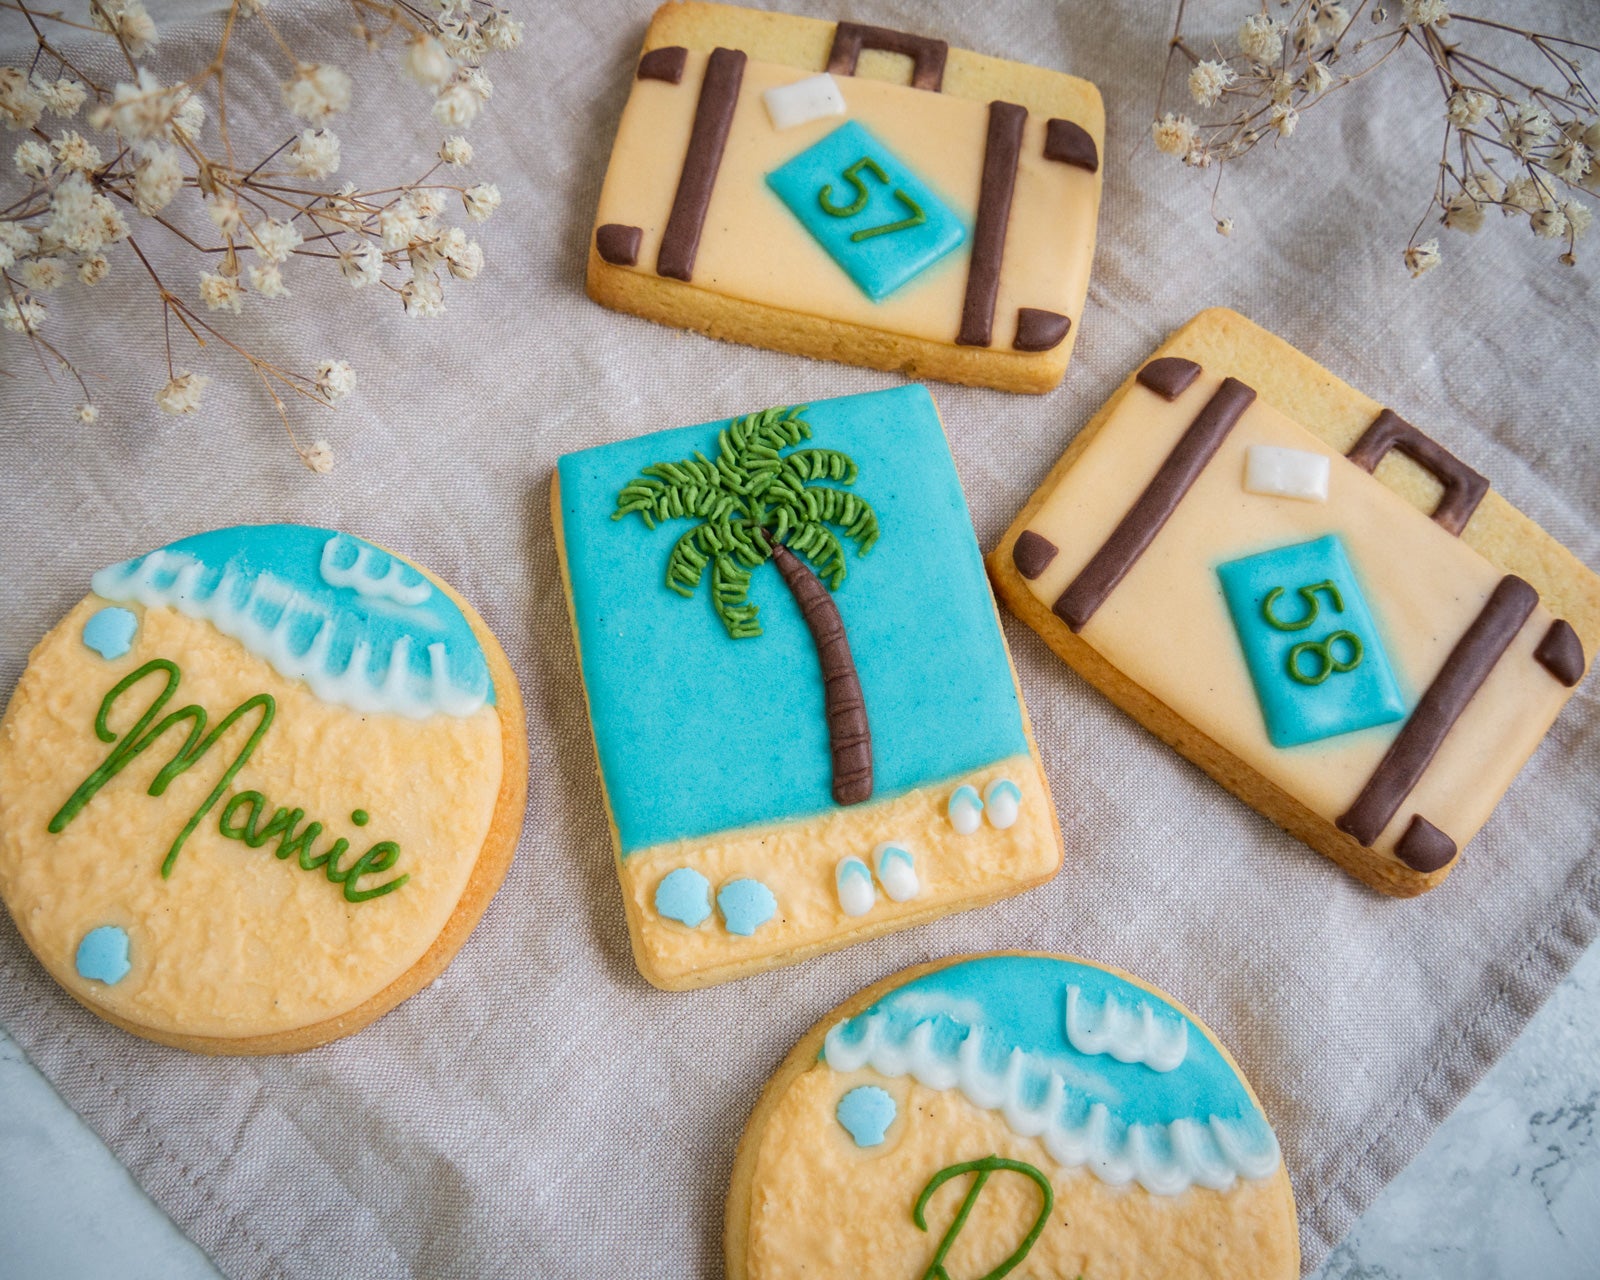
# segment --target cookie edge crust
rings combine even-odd
[[[874,983],[822,1016],[804,1035],[768,1079],[756,1101],[736,1149],[725,1208],[724,1245],[726,1280],[749,1280],[748,1253],[754,1178],[767,1120],[796,1079],[817,1064],[827,1033],[839,1022],[855,1016],[886,995],[930,973],[967,962],[994,957],[1027,957],[1060,960],[1100,969],[1147,992],[1182,1012],[1211,1043],[1238,1077],[1251,1101],[1266,1114],[1249,1078],[1208,1025],[1171,994],[1113,966],[1066,954],[1021,949],[959,954],[906,968]],[[1299,1274],[1298,1213],[1291,1182],[1285,1175],[1291,1221],[1296,1229],[1294,1275]],[[1286,1174],[1286,1165],[1280,1157],[1280,1173]]]
[[[1160,347],[1142,360],[1071,441],[985,560],[998,596],[1065,662],[1114,704],[1252,808],[1374,890],[1395,897],[1415,897],[1443,883],[1461,858],[1434,872],[1421,872],[1359,843],[1261,775],[1127,676],[1076,634],[1030,591],[1011,559],[1016,540],[1134,386],[1140,369],[1155,359],[1176,355],[1245,379],[1269,402],[1343,455],[1384,407],[1342,380],[1282,338],[1229,308],[1208,308],[1169,334]],[[1546,606],[1573,626],[1591,656],[1600,648],[1600,579],[1564,546],[1491,487],[1462,533],[1462,540],[1502,572],[1518,574],[1535,586]],[[1427,515],[1436,489],[1417,467],[1402,457],[1380,465],[1376,477]],[[1318,413],[1281,408],[1285,400],[1311,400]]]
[[[1029,394],[1048,393],[1062,382],[1080,330],[1087,293],[1075,303],[1078,314],[1062,343],[1046,353],[1027,354],[995,347],[968,347],[897,335],[890,331],[715,294],[687,283],[608,263],[599,254],[592,225],[588,237],[585,289],[590,299],[613,310],[729,342],[935,380]],[[691,0],[669,0],[653,12],[639,55],[673,45],[704,52],[726,43],[760,59],[815,72],[825,70],[836,22]],[[1002,93],[1034,113],[1051,115],[1067,111],[1061,98],[1071,95],[1081,124],[1104,155],[1105,113],[1099,87],[1083,77],[950,46],[942,93],[986,103]],[[1092,260],[1104,178],[1103,167],[1096,169],[1096,225],[1090,228],[1087,248]],[[1038,83],[1018,93],[1017,78]]]
[[[528,752],[521,690],[502,645],[478,613],[441,578],[407,558],[380,546],[384,551],[418,571],[458,606],[484,651],[494,686],[501,727],[502,777],[490,826],[458,903],[424,954],[386,987],[345,1012],[300,1027],[278,1032],[236,1037],[194,1036],[155,1030],[102,1009],[66,988],[61,988],[88,1012],[128,1033],[165,1046],[211,1056],[258,1056],[296,1053],[315,1048],[358,1032],[428,985],[446,969],[472,933],[509,871],[522,829],[528,782]]]
[[[1028,754],[1050,808],[1049,825],[1054,837],[1055,858],[1051,867],[1038,878],[1007,883],[994,892],[960,902],[931,904],[926,910],[867,923],[808,944],[771,955],[736,960],[682,974],[664,973],[652,960],[641,941],[638,916],[630,896],[622,891],[622,846],[600,765],[588,687],[583,675],[582,653],[564,538],[559,469],[552,469],[550,484],[550,510],[579,683],[582,689],[598,781],[612,842],[613,866],[627,924],[635,967],[652,986],[664,991],[696,990],[752,976],[960,912],[978,909],[1038,887],[1057,876],[1065,860],[1065,846],[1059,816],[1039,750],[996,602],[991,591],[990,603],[1018,702]]]

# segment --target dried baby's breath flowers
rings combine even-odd
[[[340,48],[395,46],[401,71],[430,95],[432,116],[442,127],[461,130],[483,112],[494,91],[483,64],[490,54],[517,48],[524,28],[493,0],[438,0],[421,7],[404,0],[347,0],[356,40],[345,22],[326,22],[317,50],[295,49],[261,0],[231,0],[212,59],[185,78],[164,79],[140,61],[159,49],[159,31],[140,0],[89,0],[89,22],[36,8],[37,0],[0,0],[0,7],[31,28],[36,46],[26,67],[0,67],[0,126],[16,139],[0,151],[0,168],[17,190],[0,198],[0,327],[31,343],[48,377],[56,367],[70,375],[85,397],[71,412],[85,426],[100,418],[88,384],[57,343],[48,300],[62,289],[93,288],[115,270],[135,269],[149,279],[165,334],[166,378],[152,393],[161,412],[187,416],[200,408],[209,376],[177,365],[173,340],[218,345],[244,362],[266,390],[305,466],[322,474],[332,469],[334,451],[325,439],[303,447],[291,428],[285,394],[328,408],[355,390],[357,373],[341,359],[325,359],[310,373],[288,370],[247,350],[218,326],[257,307],[290,307],[298,273],[336,270],[353,289],[380,285],[414,317],[443,315],[445,277],[471,281],[485,269],[481,246],[446,221],[446,208],[457,197],[470,222],[487,220],[502,203],[497,186],[454,176],[472,161],[472,146],[458,133],[445,137],[430,168],[409,182],[387,182],[373,189],[331,185],[346,158],[331,123],[355,103],[354,82],[333,60]],[[252,133],[273,129],[276,143],[247,161],[234,151],[243,111],[226,90],[229,53],[247,43],[271,51],[281,61],[280,120],[252,120]],[[64,41],[108,36],[119,72],[98,77],[86,70],[104,52]]]
[[[1577,243],[1592,223],[1592,211],[1581,195],[1600,191],[1600,106],[1586,79],[1600,62],[1600,46],[1457,11],[1452,0],[1404,0],[1396,6],[1353,0],[1260,0],[1226,39],[1197,50],[1183,33],[1189,0],[1181,0],[1151,132],[1156,149],[1196,168],[1217,168],[1211,211],[1219,233],[1231,235],[1233,219],[1217,215],[1215,204],[1222,168],[1266,140],[1289,141],[1302,126],[1302,117],[1333,93],[1361,80],[1394,58],[1393,67],[1409,67],[1438,85],[1443,139],[1431,202],[1413,231],[1401,257],[1414,279],[1438,267],[1442,257],[1438,238],[1419,238],[1431,217],[1453,232],[1476,234],[1491,209],[1523,222],[1535,236],[1559,244],[1561,263],[1575,264]],[[1186,91],[1199,120],[1168,107],[1166,97],[1174,63],[1187,66]]]

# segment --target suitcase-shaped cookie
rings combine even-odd
[[[1058,653],[1126,710],[1255,807],[1374,888],[1403,897],[1441,883],[1560,712],[1600,640],[1600,579],[1496,494],[1482,477],[1410,423],[1337,381],[1305,356],[1230,311],[1199,315],[1136,372],[1077,439],[988,559],[1001,595]],[[1431,518],[1414,503],[1428,489],[1420,474],[1380,462],[1400,453],[1434,478]]]
[[[949,48],[944,41],[848,22],[833,23],[709,4],[663,5],[649,28],[602,189],[588,264],[588,292],[607,306],[721,338],[940,379],[1037,393],[1057,385],[1065,369],[1086,294],[1099,200],[1103,107],[1094,85],[1067,75]]]

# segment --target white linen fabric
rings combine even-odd
[[[686,995],[656,992],[636,974],[630,955],[547,510],[552,465],[563,451],[723,415],[894,385],[895,377],[712,342],[602,310],[582,294],[586,243],[613,133],[650,8],[647,0],[524,5],[525,48],[492,64],[496,95],[469,136],[506,203],[480,231],[490,265],[477,283],[449,285],[446,318],[413,322],[389,292],[352,292],[330,271],[288,264],[289,302],[254,300],[227,331],[283,362],[351,359],[361,387],[334,415],[296,411],[305,438],[329,437],[340,461],[326,479],[302,471],[258,382],[215,344],[198,353],[174,330],[175,363],[213,378],[197,416],[161,417],[151,401],[166,368],[155,294],[125,250],[105,285],[55,295],[103,412],[92,428],[68,422],[75,388],[47,386],[20,338],[5,334],[0,400],[5,608],[0,614],[0,691],[10,692],[35,641],[83,594],[98,567],[214,525],[293,519],[347,529],[412,556],[452,581],[502,637],[526,694],[532,775],[526,829],[507,883],[445,977],[360,1035],[294,1058],[210,1060],[136,1041],[81,1010],[45,976],[8,921],[0,927],[0,1021],[156,1199],[231,1277],[718,1275],[724,1194],[737,1140],[762,1083],[807,1027],[864,984],[935,956],[1016,947],[1075,953],[1131,970],[1182,999],[1214,1028],[1250,1076],[1280,1136],[1299,1199],[1306,1266],[1317,1263],[1507,1044],[1587,944],[1600,924],[1600,691],[1584,686],[1446,886],[1418,901],[1390,901],[1362,887],[1238,802],[1106,703],[1016,621],[1004,622],[1066,834],[1067,862],[1055,882],[1020,898],[744,982]],[[1067,382],[1045,398],[934,386],[982,545],[990,546],[1095,407],[1169,331],[1207,304],[1237,307],[1435,436],[1592,565],[1600,563],[1600,374],[1595,262],[1556,266],[1557,248],[1495,218],[1474,242],[1444,232],[1445,265],[1414,283],[1399,262],[1437,156],[1436,87],[1412,53],[1305,118],[1291,145],[1264,147],[1226,177],[1221,200],[1238,230],[1221,239],[1207,210],[1211,179],[1156,153],[1146,137],[1171,16],[1169,4],[856,0],[846,15],[1095,78],[1107,98],[1106,185],[1093,281]],[[439,144],[424,92],[354,43],[349,9],[273,3],[270,11],[290,42],[353,71],[357,107],[331,123],[344,141],[343,178],[378,187]],[[234,126],[276,96],[282,54],[244,27],[231,80]],[[156,69],[194,66],[219,28],[215,15],[167,28]],[[1516,7],[1530,26],[1594,39],[1594,11],[1577,0]],[[173,267],[159,228],[135,228],[177,291],[195,289],[194,266]],[[1224,39],[1250,5],[1196,8]],[[793,0],[788,7],[839,17],[832,3]],[[13,13],[4,44],[26,42]]]

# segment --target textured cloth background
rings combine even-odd
[[[1318,1261],[1515,1034],[1597,930],[1600,691],[1588,681],[1446,887],[1416,902],[1381,899],[1268,824],[1115,711],[1008,616],[1006,630],[1058,803],[1069,857],[1055,882],[1022,898],[752,980],[688,995],[653,991],[631,963],[547,513],[549,475],[560,452],[664,427],[893,384],[890,376],[709,342],[601,310],[581,293],[589,222],[649,8],[645,0],[525,5],[525,49],[490,66],[498,92],[471,136],[506,205],[482,231],[490,268],[476,284],[450,286],[446,319],[414,322],[377,289],[355,294],[296,260],[287,271],[291,303],[253,303],[235,333],[303,367],[327,354],[355,362],[362,387],[335,416],[301,412],[306,437],[329,436],[340,463],[327,479],[300,470],[258,385],[222,354],[174,339],[179,364],[213,376],[200,416],[161,418],[151,399],[164,374],[154,295],[125,251],[94,297],[59,295],[86,367],[106,376],[97,427],[67,425],[73,388],[48,389],[22,342],[6,335],[0,401],[5,607],[0,616],[0,691],[10,692],[33,644],[84,592],[96,568],[214,524],[293,519],[346,528],[406,553],[452,580],[502,637],[527,695],[533,773],[526,831],[506,885],[445,977],[359,1036],[289,1059],[209,1061],[140,1042],[85,1014],[42,973],[8,921],[0,926],[0,1020],[151,1193],[230,1276],[716,1275],[732,1151],[763,1081],[806,1028],[862,985],[929,957],[1012,946],[1073,952],[1129,969],[1172,992],[1208,1021],[1241,1061],[1279,1132],[1298,1194],[1307,1267]],[[1447,234],[1445,266],[1414,284],[1398,262],[1438,154],[1431,79],[1411,56],[1305,119],[1291,147],[1264,147],[1223,186],[1238,232],[1220,239],[1206,210],[1210,180],[1156,154],[1144,139],[1171,17],[1167,4],[857,1],[848,15],[1096,78],[1107,97],[1106,187],[1092,289],[1066,385],[1044,399],[935,386],[982,545],[990,545],[1094,408],[1167,332],[1206,304],[1234,305],[1435,435],[1591,564],[1600,564],[1600,349],[1593,259],[1562,269],[1551,246],[1496,218],[1473,244]],[[381,156],[425,156],[438,142],[423,92],[353,44],[346,11],[275,4],[284,34],[357,75],[357,110],[332,123],[345,142],[344,178],[385,186]],[[260,34],[247,34],[233,81],[237,120],[282,77]],[[1527,6],[1529,25],[1594,39],[1600,20],[1586,2]],[[194,65],[216,22],[168,29],[157,68]],[[1230,32],[1247,4],[1199,7]],[[10,47],[27,35],[1,14]],[[193,290],[188,262],[168,282]]]

